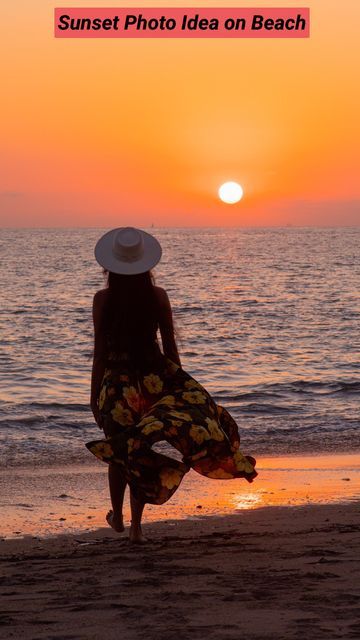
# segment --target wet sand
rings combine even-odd
[[[360,638],[360,502],[349,503],[280,507],[264,507],[222,517],[200,516],[192,520],[178,520],[146,523],[143,531],[152,540],[142,547],[130,546],[126,534],[118,535],[110,529],[79,535],[5,540],[0,543],[1,565],[0,593],[1,597],[0,634],[2,639],[47,640],[143,639],[158,640],[218,640],[309,639],[313,637],[326,640]]]
[[[144,522],[162,520],[191,518],[198,515],[226,515],[267,506],[289,506],[332,503],[360,500],[360,455],[341,455],[270,457],[259,457],[257,467],[259,475],[253,483],[249,484],[243,480],[210,480],[192,472],[186,475],[179,489],[168,503],[160,507],[151,505],[145,507]],[[44,536],[62,533],[77,533],[93,531],[104,525],[106,512],[110,507],[108,495],[106,465],[95,460],[92,464],[77,467],[27,468],[6,469],[0,472],[0,484],[2,488],[0,503],[2,516],[0,524],[0,538],[19,537],[26,535]],[[124,512],[125,521],[129,522],[128,498],[126,495]]]

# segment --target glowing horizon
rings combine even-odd
[[[1,122],[0,227],[36,227],[193,226],[350,226],[359,224],[360,187],[358,177],[360,139],[358,121],[360,89],[356,80],[360,59],[357,35],[360,6],[347,8],[347,4],[329,0],[321,5],[311,0],[311,38],[302,40],[175,40],[159,41],[61,40],[53,38],[53,10],[56,5],[49,0],[18,1],[0,8],[2,24],[11,24],[1,39],[2,58],[8,60],[3,80],[3,117]],[[218,199],[218,186],[231,179],[243,186],[245,196],[239,203],[229,206]],[[101,6],[97,0],[77,0],[77,7]],[[244,1],[241,6],[254,6],[254,2]],[[171,2],[161,2],[163,6],[179,6]],[[277,5],[266,0],[262,6]],[[116,0],[106,6],[119,6]],[[142,6],[154,5],[148,0]]]

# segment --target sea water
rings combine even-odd
[[[360,228],[203,228],[195,229],[155,228],[150,230],[163,245],[163,259],[154,272],[157,284],[166,288],[173,307],[182,366],[212,393],[216,401],[224,405],[238,422],[243,452],[258,455],[280,455],[297,453],[352,452],[360,450],[359,380],[360,314]],[[89,397],[93,341],[91,309],[94,292],[104,287],[104,277],[93,256],[94,245],[105,229],[76,229],[0,229],[1,287],[0,356],[0,466],[45,466],[49,464],[86,464],[94,460],[83,445],[100,434],[89,408]]]

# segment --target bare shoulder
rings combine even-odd
[[[159,305],[162,307],[168,307],[169,305],[169,299],[166,290],[161,287],[157,286],[154,286],[155,294],[157,300]]]

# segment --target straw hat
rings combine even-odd
[[[160,244],[153,236],[142,230],[131,227],[124,227],[111,230],[102,236],[98,241],[95,247],[95,257],[98,263],[107,270],[119,274],[132,275],[146,272],[154,267],[161,260],[162,250]]]

